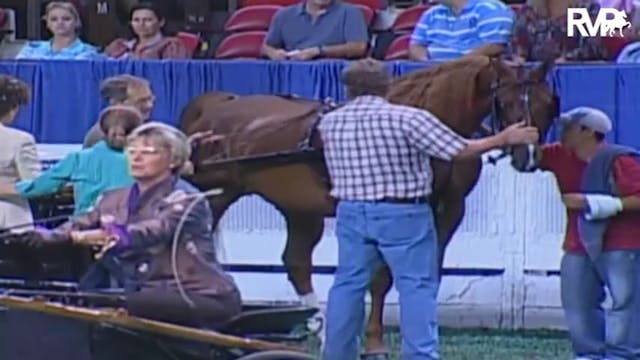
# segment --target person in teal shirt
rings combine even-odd
[[[100,124],[106,136],[105,140],[96,143],[93,147],[70,153],[63,159],[36,178],[18,181],[14,184],[0,185],[0,195],[17,195],[26,198],[33,198],[56,193],[68,184],[73,186],[75,208],[74,215],[83,214],[90,210],[102,194],[107,191],[132,185],[134,181],[130,174],[127,156],[124,150],[127,135],[143,122],[143,116],[135,107],[115,105],[105,108],[100,116]]]

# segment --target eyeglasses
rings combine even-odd
[[[127,146],[126,151],[130,156],[137,155],[154,155],[159,153],[160,152],[157,148],[149,146],[144,146],[142,147],[128,147]]]

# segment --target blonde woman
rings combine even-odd
[[[59,1],[49,2],[46,8],[44,18],[47,27],[54,36],[49,40],[43,41],[33,41],[26,44],[17,55],[15,59],[60,59],[64,60],[73,59],[90,59],[98,57],[102,57],[94,46],[84,42],[78,37],[78,31],[81,27],[81,20],[78,12],[75,6],[69,2]]]

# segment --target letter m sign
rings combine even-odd
[[[625,11],[612,8],[601,8],[596,18],[594,23],[587,9],[583,8],[569,8],[567,12],[567,35],[570,37],[575,37],[577,31],[581,37],[603,37],[614,36],[617,29],[620,36],[623,36],[622,31],[627,27],[632,25],[627,19],[627,15]]]

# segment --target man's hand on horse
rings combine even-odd
[[[531,144],[538,142],[539,138],[539,132],[537,128],[532,126],[527,126],[525,122],[521,122],[519,123],[513,124],[508,127],[501,132],[501,136],[503,137],[503,141],[506,146],[510,145]]]
[[[188,140],[190,144],[208,144],[217,142],[225,138],[225,135],[216,134],[211,130],[203,131],[197,132],[189,136]]]
[[[587,208],[587,203],[586,199],[584,195],[579,193],[568,193],[562,195],[562,201],[567,208],[573,210],[583,210]]]

